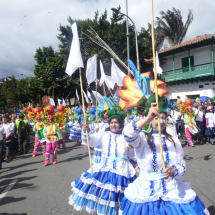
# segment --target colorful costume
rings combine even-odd
[[[49,164],[50,160],[50,156],[51,152],[53,154],[53,158],[52,159],[53,163],[57,163],[57,142],[58,138],[57,134],[59,131],[59,129],[56,124],[52,123],[47,124],[49,125],[44,126],[44,128],[43,132],[46,138],[46,149],[45,160],[44,164]]]
[[[70,130],[70,134],[69,139],[72,140],[76,140],[81,141],[82,124],[82,123],[80,119],[82,114],[82,109],[78,107],[75,107],[77,108],[73,111],[76,112],[77,116],[74,117],[75,122],[74,123]]]
[[[134,157],[134,150],[131,149],[128,144],[124,139],[120,131],[115,133],[109,131],[105,131],[100,129],[98,133],[91,134],[89,131],[89,143],[91,147],[100,145],[102,150],[102,155],[101,162],[93,166],[93,175],[91,174],[91,170],[89,169],[83,173],[81,177],[72,183],[72,189],[73,193],[69,200],[69,205],[74,205],[74,209],[78,211],[84,209],[90,213],[97,212],[97,214],[117,214],[121,200],[124,195],[124,191],[128,184],[132,182],[136,179],[135,171],[128,159],[128,157]],[[120,115],[120,111],[113,109],[109,112],[109,118],[112,116]],[[86,134],[84,131],[82,134],[83,145],[87,145],[86,138]],[[124,121],[124,117],[121,117],[122,121]]]
[[[38,150],[40,143],[42,144],[42,152],[44,156],[45,152],[45,142],[46,140],[44,135],[43,134],[43,126],[44,128],[43,122],[36,122],[33,127],[33,131],[35,134],[35,143],[34,148],[33,157],[37,156]]]
[[[165,180],[162,173],[163,167],[161,158],[160,147],[159,133],[156,129],[150,131],[151,139],[149,143],[148,138],[144,130],[137,128],[135,120],[133,123],[127,124],[123,131],[124,138],[135,150],[138,166],[140,169],[140,175],[133,183],[129,184],[127,189],[125,191],[125,196],[122,202],[119,214],[124,215],[149,215],[155,215],[159,214],[166,215],[180,215],[189,214],[193,215],[202,214],[209,214],[204,205],[190,186],[190,184],[180,180],[186,172],[186,162],[183,160],[184,154],[181,144],[178,138],[175,134],[175,130],[170,127],[165,126],[166,132],[164,129],[161,133],[162,143],[164,154],[165,167],[174,168],[175,174],[166,179]],[[148,99],[148,101],[144,95],[138,102],[137,110],[147,116],[152,103],[155,102],[155,96],[151,95]],[[165,108],[167,104],[165,97],[159,97],[159,109],[160,113],[166,113]],[[172,136],[168,139],[165,132]],[[167,122],[163,121],[161,122],[165,123]]]
[[[185,102],[186,107],[184,113],[185,111],[184,115],[185,131],[185,132],[187,139],[187,145],[190,146],[194,146],[194,144],[192,140],[193,135],[197,134],[198,133],[198,129],[196,127],[195,117],[195,113],[192,109],[193,103],[191,99],[186,99]]]

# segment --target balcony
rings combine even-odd
[[[174,70],[163,72],[161,79],[165,82],[170,84],[188,82],[186,83],[200,80],[206,80],[213,77],[214,75],[214,68],[212,67],[212,63],[208,63],[206,64],[202,64],[189,67],[182,68]]]

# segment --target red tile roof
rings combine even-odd
[[[180,44],[174,46],[166,49],[159,52],[159,54],[172,50],[183,47],[193,44],[194,44],[210,39],[214,37],[214,34],[204,34],[206,35],[195,37],[197,38],[192,39]]]
[[[178,48],[184,47],[189,45],[198,43],[212,38],[215,37],[215,34],[204,34],[206,35],[196,37],[196,38],[189,40],[185,42],[171,47],[163,50],[157,53],[159,54],[164,53],[169,51],[174,50]],[[151,64],[153,63],[153,59],[144,59],[144,60],[147,64]]]

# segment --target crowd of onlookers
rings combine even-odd
[[[194,102],[193,105],[193,110],[195,114],[195,116],[196,124],[198,128],[198,132],[196,136],[197,141],[201,144],[203,143],[203,139],[207,139],[212,145],[214,144],[214,140],[215,134],[214,136],[215,130],[215,100],[209,99],[208,101],[203,103],[201,102]],[[168,112],[168,118],[167,122],[174,125],[176,129],[178,135],[180,139],[185,138],[186,138],[185,134],[184,119],[184,115],[179,112],[181,111],[177,108],[173,108],[175,110]]]
[[[30,139],[30,123],[28,120],[28,115],[20,114],[19,115],[15,114],[5,113],[7,114],[0,114],[0,170],[2,166],[2,160],[4,160],[8,163],[11,158],[11,155],[15,154],[19,154],[19,155],[27,153],[27,146],[29,145]],[[17,131],[19,124],[19,120],[23,120],[27,121],[26,131],[28,131],[23,135],[19,135]]]

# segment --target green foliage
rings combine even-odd
[[[193,14],[191,10],[190,9],[187,18],[186,23],[183,22],[181,12],[180,10],[173,8],[173,11],[168,10],[167,12],[162,11],[160,12],[161,16],[160,19],[158,16],[157,19],[157,29],[159,33],[165,37],[172,46],[180,44],[183,40],[186,35],[188,29],[193,20]]]

